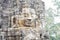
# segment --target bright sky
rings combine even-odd
[[[45,2],[45,9],[51,8],[56,9],[56,6],[53,5],[53,0],[41,0]]]
[[[45,9],[47,10],[49,8],[55,9],[55,11],[57,6],[54,6],[52,1],[54,0],[41,0],[45,2]],[[60,23],[60,17],[54,17],[54,23]]]
[[[56,23],[60,23],[60,17],[54,17],[54,21],[55,25]]]

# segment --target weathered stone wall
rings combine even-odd
[[[49,32],[45,31],[47,30],[40,29],[36,30],[36,28],[24,29],[12,28],[8,28],[8,30],[3,30],[5,31],[0,32],[0,37],[3,37],[1,38],[0,39],[5,40],[49,40]]]

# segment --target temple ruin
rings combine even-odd
[[[1,0],[0,3],[0,40],[49,40],[49,32],[44,29],[45,25],[45,6],[43,1],[39,0]]]

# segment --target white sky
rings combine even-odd
[[[55,9],[55,11],[57,6],[54,6],[52,1],[54,0],[41,0],[45,2],[45,9],[47,10],[49,8]],[[58,17],[54,17],[54,23],[60,23],[60,16]]]
[[[54,21],[55,25],[56,23],[60,23],[60,17],[54,17]]]
[[[45,9],[52,8],[52,9],[56,9],[56,6],[53,5],[53,0],[41,0],[45,2]]]

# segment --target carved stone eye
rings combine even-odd
[[[49,39],[49,37],[45,35],[44,34],[44,38]]]
[[[43,34],[40,34],[40,39],[42,35]]]

